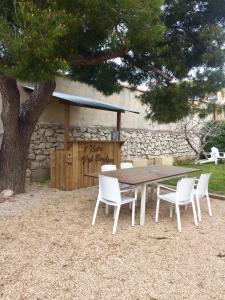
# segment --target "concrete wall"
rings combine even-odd
[[[85,84],[68,80],[69,79],[58,78],[56,81],[56,90],[62,92],[74,95],[82,96],[104,101],[104,102],[121,106],[141,112],[139,114],[135,114],[129,112],[122,114],[121,124],[122,128],[130,128],[156,130],[174,130],[175,126],[173,124],[165,125],[161,125],[145,120],[145,116],[146,106],[142,105],[140,101],[136,98],[141,95],[141,91],[133,91],[129,88],[123,88],[119,94],[114,93],[112,96],[106,96],[99,92],[94,88]],[[93,126],[116,127],[116,113],[105,111],[79,107],[71,107],[71,112],[70,117],[72,126],[78,126],[82,127],[89,126]],[[51,102],[46,108],[42,114],[39,121],[46,123],[63,123],[63,106],[53,98]],[[30,95],[24,91],[20,84],[18,84],[21,96],[21,103]],[[2,124],[0,120],[0,133],[2,130]],[[1,110],[1,95],[0,97],[0,112]]]

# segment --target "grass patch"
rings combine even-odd
[[[192,177],[199,177],[201,173],[212,173],[209,183],[209,190],[210,192],[225,195],[225,165],[224,163],[220,163],[216,165],[212,163],[202,165],[198,165],[188,162],[181,162],[176,164],[176,166],[184,167],[197,168],[202,169],[200,170],[202,171],[198,172],[191,173],[187,176]],[[179,179],[172,179],[164,182],[164,184],[169,184],[175,186],[176,184]]]
[[[38,182],[42,184],[47,184],[50,180],[49,176],[42,176],[39,180]]]

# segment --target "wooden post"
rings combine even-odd
[[[68,144],[70,139],[69,136],[70,117],[70,105],[68,103],[64,103],[64,150],[67,150],[68,148]]]
[[[121,124],[121,112],[117,112],[117,126],[118,140],[120,140],[120,136]]]

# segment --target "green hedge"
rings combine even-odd
[[[220,123],[222,127],[222,133],[219,135],[215,137],[209,137],[207,140],[208,143],[207,144],[204,148],[204,149],[206,152],[210,152],[213,146],[218,148],[220,152],[225,152],[225,121],[213,121]]]

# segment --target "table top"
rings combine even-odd
[[[158,181],[165,178],[166,179],[172,177],[174,177],[184,175],[189,173],[194,172],[200,171],[200,169],[181,167],[172,166],[154,165],[150,165],[152,166],[144,167],[138,167],[126,169],[119,169],[114,171],[100,172],[85,174],[85,176],[93,177],[94,178],[98,178],[99,175],[103,175],[118,178],[118,181],[122,183],[133,185],[135,185],[149,182],[153,182]]]

